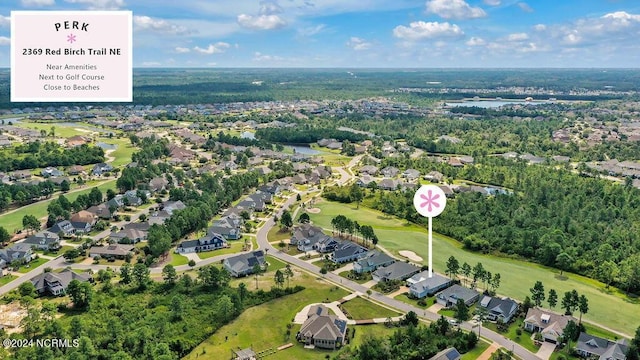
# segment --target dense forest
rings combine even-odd
[[[244,285],[237,288],[229,286],[230,277],[226,270],[209,265],[198,269],[196,279],[187,274],[179,276],[170,265],[163,269],[164,283],[156,283],[150,280],[148,267],[140,263],[131,266],[124,266],[120,273],[120,284],[114,283],[115,272],[102,270],[95,275],[99,283],[95,287],[77,285],[82,291],[69,290],[74,306],[69,308],[65,302],[57,305],[50,301],[36,302],[32,299],[34,288],[23,285],[17,293],[6,296],[5,301],[17,299],[27,307],[28,316],[22,321],[24,332],[20,334],[10,334],[11,339],[79,339],[78,346],[64,347],[25,347],[16,349],[12,358],[18,360],[48,360],[52,359],[89,360],[173,360],[183,357],[222,326],[235,318],[246,308],[260,304],[275,298],[303,290],[299,285],[293,288],[251,291]],[[7,356],[0,351],[0,357]]]
[[[331,127],[318,127],[307,124],[289,128],[270,128],[258,129],[256,132],[256,137],[262,140],[271,142],[280,143],[307,144],[316,142],[324,138],[329,139],[335,139],[340,141],[347,140],[354,142],[361,141],[367,139],[367,135],[346,131],[338,130]]]
[[[476,346],[478,339],[474,332],[463,332],[452,327],[447,320],[443,317],[427,326],[418,326],[417,315],[411,312],[406,315],[407,320],[415,316],[415,322],[409,322],[408,326],[397,329],[394,334],[386,338],[376,337],[366,337],[359,346],[352,348],[348,347],[332,359],[339,360],[377,360],[400,359],[429,359],[447,347],[455,347],[460,353],[466,353]]]
[[[0,150],[0,171],[7,172],[17,170],[38,168],[52,166],[60,166],[83,165],[99,163],[104,161],[104,152],[102,148],[95,146],[83,145],[70,148],[65,148],[53,142],[44,142],[36,141],[31,143],[16,146],[12,148]]]
[[[508,195],[487,196],[476,192],[459,193],[448,203],[446,211],[433,221],[434,229],[460,241],[470,250],[497,253],[526,259],[599,279],[608,284],[615,283],[626,290],[636,292],[640,290],[640,201],[640,190],[627,185],[621,185],[605,180],[581,176],[566,170],[551,171],[544,167],[487,156],[478,166],[468,166],[460,169],[425,159],[388,159],[380,163],[382,167],[389,165],[417,169],[424,173],[434,170],[442,172],[447,178],[464,179],[479,183],[497,185],[513,191]],[[413,192],[391,192],[368,189],[363,204],[417,223],[425,223],[413,210]],[[349,195],[350,188],[327,187],[324,196],[334,200],[347,202],[356,200]]]

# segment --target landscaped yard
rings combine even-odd
[[[361,297],[356,297],[344,303],[341,306],[348,318],[356,320],[363,320],[377,318],[382,318],[393,317],[401,315],[397,312],[375,304]]]
[[[347,279],[349,279],[360,284],[363,284],[373,279],[371,273],[367,273],[359,274],[359,278],[356,279],[352,277],[349,276],[353,274],[351,270],[347,270],[339,273],[339,276],[341,276]]]
[[[10,213],[6,213],[0,216],[0,223],[5,229],[11,233],[22,228],[22,218],[28,214],[33,215],[40,219],[47,217],[47,208],[51,200],[58,197],[54,195],[51,199],[24,206]],[[91,191],[92,187],[86,187],[81,190],[64,194],[67,199],[72,203],[81,194],[87,194]],[[115,184],[116,180],[109,180],[101,183],[98,187],[105,195],[107,189],[115,189]]]
[[[306,290],[247,309],[233,322],[223,327],[207,340],[194,349],[185,359],[229,359],[232,349],[252,347],[256,352],[275,348],[291,342],[294,346],[269,357],[280,360],[297,360],[301,359],[320,360],[332,352],[326,351],[305,350],[301,344],[297,344],[294,330],[288,337],[286,336],[287,326],[298,311],[308,304],[318,302],[325,298],[334,301],[348,295],[346,291],[336,287],[328,285],[323,281],[302,272],[293,279],[291,285],[298,284],[304,286]],[[253,292],[253,287],[249,282],[247,288]]]
[[[393,298],[395,299],[406,303],[420,308],[426,308],[434,304],[435,302],[435,297],[426,297],[422,299],[420,299],[425,301],[426,305],[424,306],[418,304],[419,299],[411,299],[407,296],[408,294],[409,293],[404,293],[396,296]]]
[[[461,360],[474,360],[478,359],[481,354],[489,347],[488,343],[484,341],[479,341],[476,346],[473,350],[461,355]]]
[[[40,258],[32,260],[31,262],[27,264],[20,267],[18,271],[20,273],[26,273],[32,270],[49,261],[49,259],[47,259],[40,257]]]
[[[228,248],[196,253],[200,259],[205,259],[216,256],[235,253],[243,251],[244,242],[240,240],[241,241],[233,241],[229,242],[230,247]]]
[[[501,274],[501,283],[498,293],[521,301],[531,294],[529,290],[537,280],[542,281],[546,290],[553,288],[560,294],[575,289],[589,299],[589,313],[582,318],[600,323],[629,335],[634,333],[638,325],[628,320],[627,314],[636,313],[640,299],[630,298],[620,291],[613,289],[605,290],[605,285],[597,281],[573,274],[567,274],[562,278],[557,277],[560,271],[529,262],[470,252],[463,249],[461,243],[439,234],[433,234],[434,270],[441,272],[445,272],[447,259],[453,254],[461,264],[467,262],[472,266],[480,261],[489,272]],[[330,220],[337,215],[342,214],[356,221],[360,224],[373,226],[382,246],[398,256],[399,250],[411,250],[427,261],[427,234],[425,229],[405,221],[362,206],[357,211],[354,205],[322,201],[316,205],[322,211],[317,214],[309,214],[314,223],[327,229],[331,229]]]
[[[531,338],[532,334],[526,331],[522,328],[523,324],[523,319],[516,319],[509,327],[507,332],[500,332],[498,331],[495,323],[488,322],[484,322],[483,327],[484,328],[490,329],[510,339],[532,352],[535,353],[539,350],[539,346],[536,346]],[[516,334],[519,328],[521,332],[521,335]],[[482,334],[482,328],[481,330],[481,336]]]
[[[173,249],[171,255],[171,261],[168,263],[175,267],[178,266],[183,265],[187,265],[189,261],[190,260],[186,257],[182,255],[173,252]]]
[[[267,238],[269,242],[274,242],[282,240],[286,240],[290,238],[292,236],[291,235],[290,231],[281,231],[280,227],[278,226],[273,226],[269,231],[267,235]]]
[[[6,285],[7,284],[17,278],[17,276],[8,274],[1,277],[0,278],[0,286]]]

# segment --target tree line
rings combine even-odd
[[[102,148],[85,144],[75,147],[65,148],[53,142],[44,142],[37,141],[27,144],[19,145],[9,149],[0,150],[0,171],[7,172],[16,170],[31,169],[49,167],[95,164],[104,161],[104,151]]]

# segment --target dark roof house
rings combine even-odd
[[[484,296],[479,302],[479,306],[486,308],[488,311],[488,319],[492,321],[497,321],[499,318],[503,323],[508,323],[516,313],[519,307],[518,303],[513,300],[509,298],[497,298],[488,296]]]
[[[253,269],[256,264],[264,269],[266,266],[265,255],[262,250],[257,250],[259,251],[255,251],[238,255],[228,258],[223,261],[223,264],[225,268],[232,276],[236,277],[240,277],[248,275],[253,273]]]
[[[436,294],[436,301],[447,308],[453,306],[457,303],[458,299],[462,299],[467,306],[469,306],[479,299],[480,294],[476,291],[456,284]]]
[[[420,268],[412,264],[404,262],[395,262],[387,266],[380,267],[372,273],[373,280],[378,281],[404,280],[412,276],[420,271]]]
[[[396,260],[387,254],[381,251],[377,250],[371,250],[354,263],[353,268],[354,272],[361,273],[375,271],[379,267],[386,266],[391,264],[395,262]]]
[[[91,275],[84,273],[76,273],[70,269],[66,269],[59,273],[51,272],[45,272],[34,277],[30,280],[39,294],[50,294],[56,296],[64,294],[68,286],[72,280],[77,280],[83,282],[92,282],[92,278]]]

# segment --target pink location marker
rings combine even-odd
[[[446,205],[446,197],[443,190],[439,187],[434,185],[422,185],[415,194],[413,202],[415,207],[419,214],[428,218],[428,276],[432,277],[433,273],[432,258],[432,218],[441,214]]]

